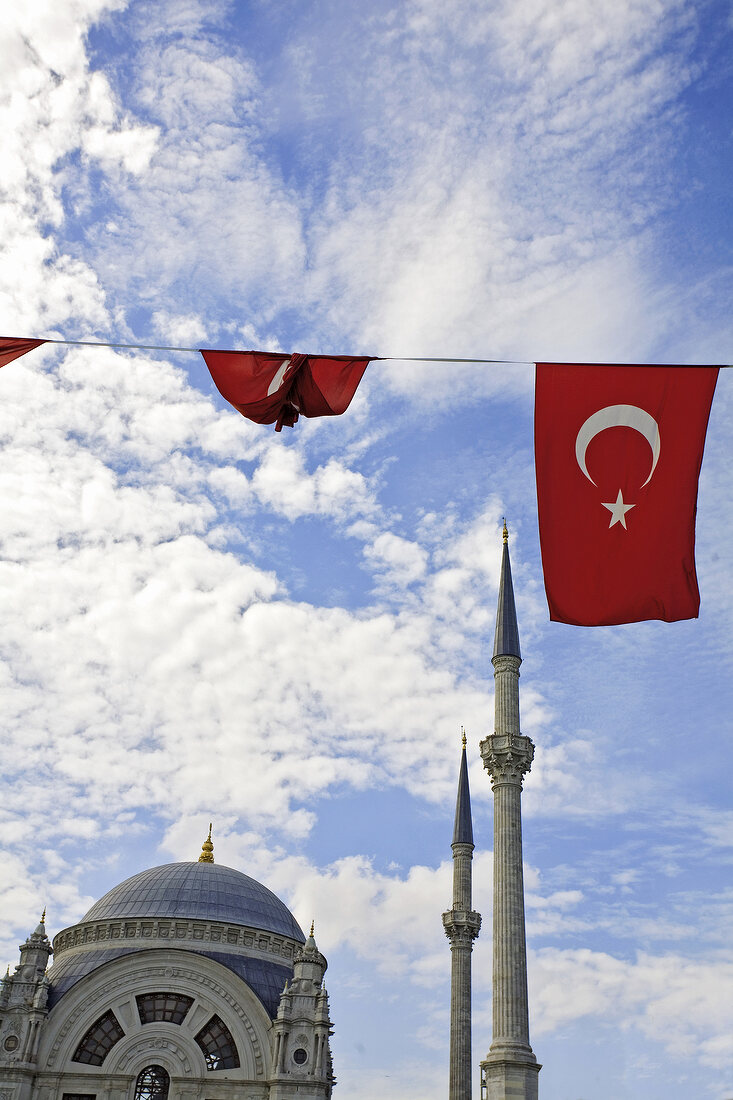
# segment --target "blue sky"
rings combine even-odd
[[[7,4],[2,17],[0,331],[9,335],[287,351],[515,359],[528,365],[372,363],[347,415],[275,433],[227,409],[198,356],[45,346],[0,372],[3,780],[0,792],[0,939],[7,964],[46,904],[52,933],[78,920],[94,898],[142,867],[196,856],[213,818],[216,858],[261,879],[285,899],[328,957],[338,1088],[357,1100],[437,1100],[446,1090],[449,952],[439,915],[450,904],[450,843],[462,724],[468,732],[476,833],[475,902],[485,921],[474,955],[475,1063],[490,1045],[491,794],[476,748],[494,723],[490,654],[504,515],[508,517],[523,651],[521,723],[538,747],[524,797],[531,1026],[543,1100],[729,1100],[733,1095],[733,810],[730,793],[733,485],[730,474],[732,373],[720,372],[698,496],[697,559],[702,602],[700,620],[587,630],[549,623],[541,579],[532,452],[532,360],[724,363],[732,358],[731,94],[733,17],[729,4],[664,0],[474,0],[355,3],[29,2]]]

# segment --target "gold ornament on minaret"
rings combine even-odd
[[[211,837],[212,829],[212,823],[210,823],[208,836],[202,846],[202,850],[197,862],[210,863],[214,863],[213,849],[214,847]]]

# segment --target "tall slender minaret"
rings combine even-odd
[[[452,846],[454,866],[452,909],[442,915],[444,928],[451,945],[451,992],[449,1100],[471,1100],[472,1059],[471,1048],[471,957],[473,940],[478,934],[481,924],[480,914],[472,910],[472,854],[474,849],[466,750],[466,736],[463,732],[461,760]]]
[[[530,1045],[529,1032],[521,820],[521,796],[523,775],[530,770],[535,747],[530,738],[520,733],[519,710],[519,671],[521,657],[508,547],[508,532],[505,524],[502,537],[504,541],[493,656],[495,684],[495,731],[479,744],[484,765],[490,775],[494,797],[494,856],[492,1012],[492,1042],[486,1058],[481,1064],[482,1100],[537,1100],[539,1066]]]

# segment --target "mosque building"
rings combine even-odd
[[[0,1100],[166,1100],[169,1094],[180,1100],[329,1100],[334,1082],[329,1037],[332,1031],[324,975],[327,965],[311,934],[306,938],[290,911],[271,891],[243,873],[215,863],[210,831],[198,861],[169,864],[143,871],[112,889],[75,925],[60,932],[50,944],[43,919],[20,949],[20,962],[12,976],[5,976],[0,993]],[[54,965],[45,972],[52,952]]]
[[[329,1100],[335,1080],[329,1041],[332,1030],[324,976],[328,963],[315,944],[312,925],[307,939],[285,904],[267,888],[241,872],[215,863],[210,830],[197,862],[177,862],[142,871],[115,887],[94,904],[78,924],[59,932],[51,945],[43,918],[20,949],[20,963],[0,984],[0,1100],[169,1100],[270,1100]],[[505,526],[494,648],[495,729],[479,746],[494,791],[493,1037],[481,1069],[481,1100],[537,1100],[539,1067],[529,1042],[521,819],[521,783],[532,762],[534,744],[519,731],[519,639]],[[482,921],[471,905],[473,836],[464,734],[453,840],[453,904],[442,920],[452,950],[448,1100],[471,1100],[471,951]]]

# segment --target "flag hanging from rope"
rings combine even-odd
[[[718,367],[685,367],[537,364],[535,396],[535,457],[540,537],[546,591],[551,620],[578,625],[607,625],[654,619],[669,621],[697,617],[700,603],[694,557],[697,488],[707,425]]]
[[[46,342],[45,340],[24,339],[5,337],[0,337],[0,368]]]
[[[202,350],[202,354],[216,386],[224,398],[246,417],[257,423],[267,424],[275,423],[277,432],[285,425],[293,426],[301,414],[307,417],[338,415],[347,410],[370,359],[366,357],[289,355],[255,352]]]

